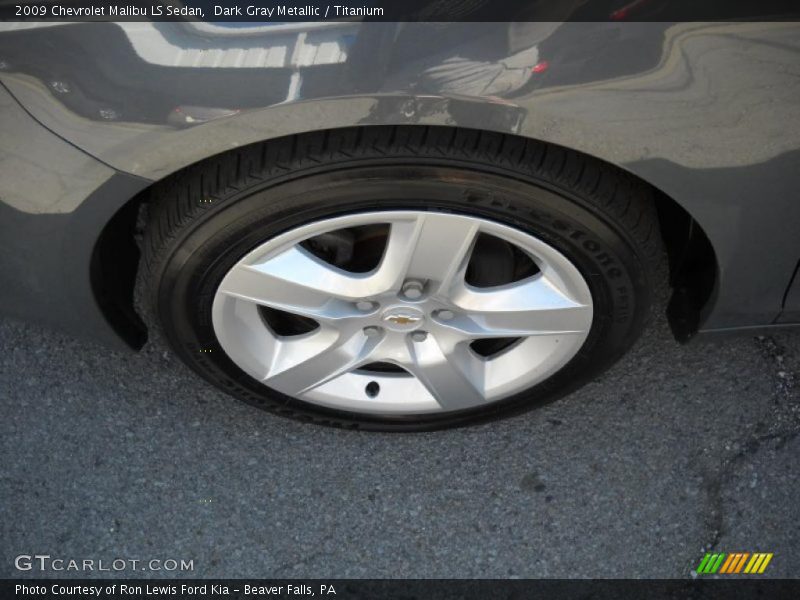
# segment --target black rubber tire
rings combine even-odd
[[[647,321],[653,292],[663,274],[663,255],[652,189],[632,176],[593,159],[549,144],[499,134],[443,127],[405,126],[353,128],[294,136],[248,147],[207,160],[158,183],[151,191],[143,249],[142,276],[152,312],[170,345],[184,362],[217,387],[249,403],[284,416],[332,426],[397,431],[425,430],[462,425],[518,412],[556,398],[590,380],[613,363],[632,345]],[[272,390],[248,376],[228,358],[216,340],[211,323],[211,306],[216,289],[225,272],[249,250],[280,233],[319,218],[382,208],[450,211],[484,217],[525,230],[551,244],[573,261],[588,282],[593,297],[595,318],[588,338],[576,357],[549,379],[521,393],[480,408],[449,414],[381,417],[333,410],[296,400]]]

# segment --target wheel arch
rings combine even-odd
[[[669,265],[669,281],[672,291],[667,310],[667,318],[676,340],[687,341],[696,333],[712,305],[717,288],[718,274],[717,258],[712,243],[703,228],[680,203],[636,172],[575,148],[527,136],[496,132],[493,128],[483,129],[438,125],[391,125],[395,128],[447,127],[496,135],[522,137],[569,151],[600,162],[613,169],[626,172],[645,184],[652,190]],[[147,340],[147,329],[138,313],[134,296],[140,255],[138,242],[144,233],[142,211],[146,209],[154,187],[164,185],[173,177],[187,169],[201,167],[204,161],[229,153],[235,149],[211,153],[199,159],[195,148],[192,162],[161,176],[133,196],[125,199],[100,231],[92,252],[90,269],[92,292],[105,318],[129,346],[135,349],[141,348]],[[246,146],[267,144],[285,138],[320,132],[314,131],[269,137]],[[350,126],[325,129],[328,133],[354,128]],[[387,125],[356,125],[357,128],[382,127]]]

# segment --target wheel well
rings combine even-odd
[[[90,280],[94,296],[103,314],[116,333],[131,347],[138,350],[147,342],[147,328],[136,310],[134,297],[140,254],[137,231],[140,222],[139,216],[150,186],[128,201],[115,213],[102,230],[93,250],[90,265]]]
[[[103,229],[94,248],[91,263],[91,281],[94,295],[104,315],[114,329],[132,348],[140,349],[147,340],[147,329],[136,309],[135,293],[140,255],[139,245],[143,227],[142,211],[146,208],[152,188],[173,177],[174,173],[151,185],[129,200],[116,212]],[[666,313],[673,335],[680,341],[687,341],[697,332],[704,311],[716,290],[717,274],[716,256],[710,241],[701,227],[676,201],[647,182],[637,177],[654,192],[661,233],[667,254],[669,267],[669,281],[672,291]],[[620,171],[621,168],[595,157],[590,157]],[[201,161],[181,170],[196,168]],[[585,154],[565,147],[570,153]],[[269,144],[270,140],[253,145]],[[398,127],[424,127],[416,125]]]
[[[666,311],[668,322],[675,338],[681,342],[686,342],[695,335],[717,289],[718,275],[716,255],[709,239],[698,223],[676,201],[656,189],[656,206],[662,238],[667,253],[669,269],[669,282],[672,292]]]

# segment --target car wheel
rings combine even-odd
[[[143,275],[155,317],[167,340],[184,362],[214,385],[252,404],[283,415],[332,425],[383,430],[422,430],[465,424],[519,411],[553,399],[595,377],[629,348],[644,326],[663,257],[651,189],[626,174],[594,160],[551,145],[499,134],[435,127],[370,127],[302,135],[273,141],[209,159],[153,187],[144,242]]]

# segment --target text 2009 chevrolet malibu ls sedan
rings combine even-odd
[[[394,430],[432,429],[506,415],[557,397],[594,377],[628,350],[648,320],[655,291],[671,286],[667,317],[676,337],[800,324],[800,27],[795,23],[318,23],[282,24],[134,23],[3,23],[0,39],[0,308],[7,313],[44,321],[108,343],[137,348],[157,329],[194,371],[231,395],[281,415],[339,426]]]

